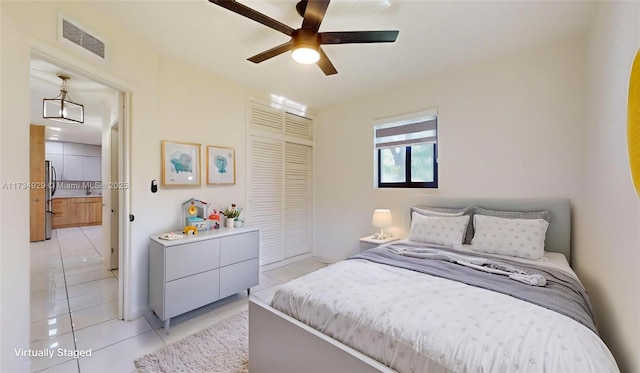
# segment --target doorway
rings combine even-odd
[[[107,254],[110,258],[109,262],[112,270],[119,269],[119,213],[120,209],[119,204],[119,193],[117,188],[110,188],[111,207],[110,210],[110,250]],[[110,129],[109,133],[110,143],[110,178],[115,185],[119,185],[120,176],[119,173],[119,142],[118,140],[120,132],[118,130],[118,121]]]
[[[101,224],[96,225],[91,222],[80,224],[74,233],[75,224],[67,219],[64,233],[68,233],[65,238],[54,233],[62,256],[65,243],[60,242],[79,232],[93,245],[105,270],[113,271],[117,281],[116,299],[118,319],[126,318],[125,304],[126,276],[124,269],[129,230],[125,225],[128,221],[126,214],[129,198],[128,153],[123,145],[128,143],[128,101],[129,93],[98,74],[91,74],[34,50],[31,59],[31,112],[32,124],[38,124],[46,128],[45,141],[60,144],[70,143],[69,149],[75,148],[73,144],[80,144],[82,148],[93,149],[93,154],[58,154],[52,153],[48,155],[58,163],[58,192],[53,201],[66,196],[76,199],[66,214],[54,214],[54,219],[78,215],[79,208],[99,214]],[[51,123],[42,119],[42,99],[55,97],[60,90],[60,86],[54,87],[60,72],[72,76],[66,86],[73,99],[85,105],[85,124]],[[97,208],[84,206],[98,196],[102,199]],[[43,245],[51,252],[52,243],[43,240]],[[100,178],[81,176],[87,174],[99,174]],[[95,123],[96,116],[100,117],[99,124]],[[84,163],[76,163],[84,156]],[[66,138],[65,132],[72,136]],[[77,174],[80,170],[86,173]],[[69,173],[65,172],[66,165]]]

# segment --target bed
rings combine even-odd
[[[465,199],[431,198],[422,204],[428,211],[412,209],[412,225],[409,239],[372,249],[283,285],[276,293],[270,306],[252,298],[249,305],[249,324],[250,372],[438,372],[461,371],[545,372],[618,372],[613,356],[598,336],[588,298],[570,265],[570,208],[568,199]],[[487,252],[479,252],[488,227],[509,230],[515,223],[520,231],[513,240],[533,243],[520,253],[492,251],[502,246],[494,238]],[[464,242],[468,234],[474,234],[474,251],[467,245],[448,245],[449,233],[436,231],[436,225]],[[464,207],[477,206],[486,209],[473,218]],[[522,215],[491,217],[491,212],[517,211]],[[476,232],[467,232],[467,225],[461,222],[475,221]],[[426,239],[418,234],[424,222],[427,228]],[[537,229],[544,229],[540,242],[536,243]],[[539,211],[548,211],[548,215],[538,216]]]

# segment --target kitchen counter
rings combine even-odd
[[[52,198],[52,209],[54,214],[52,217],[52,228],[60,228],[75,227],[93,225],[98,225],[102,224],[102,212],[103,208],[101,195],[79,195],[77,196],[60,196]]]
[[[102,197],[102,195],[96,194],[93,194],[89,195],[67,195],[69,196],[61,195],[56,195],[52,197],[52,199],[69,198],[89,198]]]

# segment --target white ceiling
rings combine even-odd
[[[334,0],[330,3],[320,31],[380,30],[397,28],[400,32],[396,43],[335,45],[322,46],[338,71],[337,75],[326,77],[316,65],[299,65],[286,53],[256,65],[245,59],[289,40],[287,36],[204,0],[173,0],[169,1],[87,1],[96,11],[111,18],[121,26],[154,46],[162,54],[202,66],[251,87],[296,101],[304,105],[316,108],[341,102],[350,98],[410,82],[433,73],[490,59],[498,55],[515,52],[551,42],[570,39],[586,32],[597,3],[585,1],[496,1]],[[240,2],[292,27],[299,28],[302,20],[295,11],[296,0],[242,0]]]
[[[84,0],[86,4],[138,38],[149,43],[163,55],[197,65],[261,91],[286,98],[311,108],[318,108],[426,78],[431,74],[475,64],[503,55],[577,37],[586,34],[597,3],[589,1],[457,1],[382,0],[332,0],[319,31],[383,30],[396,29],[400,31],[396,43],[334,45],[322,46],[338,71],[337,75],[325,76],[316,65],[301,65],[293,61],[288,52],[257,65],[247,61],[248,57],[288,41],[287,36],[204,0],[162,0],[126,1]],[[71,96],[85,106],[86,120],[84,125],[71,125],[54,122],[44,123],[41,114],[42,97],[54,97],[59,93],[60,81],[55,75],[64,70],[40,60],[33,60],[32,65],[32,122],[61,128],[60,140],[94,143],[100,143],[99,131],[104,102],[115,93],[105,87],[72,74],[68,85]],[[243,0],[242,3],[294,28],[299,28],[302,20],[295,11],[296,0]],[[91,23],[83,19],[83,25],[91,31]]]
[[[32,58],[30,65],[31,77],[30,81],[31,95],[30,115],[32,124],[42,125],[46,126],[46,139],[51,140],[74,142],[100,145],[102,141],[102,127],[104,122],[109,120],[110,109],[115,101],[116,97],[116,91],[40,59]],[[54,98],[60,94],[62,80],[57,76],[60,72],[72,78],[67,81],[68,100],[84,105],[85,117],[84,123],[63,123],[42,118],[43,98]]]

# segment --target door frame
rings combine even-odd
[[[136,316],[130,306],[134,303],[130,300],[131,295],[129,283],[131,271],[131,227],[129,223],[129,214],[131,203],[131,178],[130,174],[131,164],[130,142],[131,134],[131,99],[134,88],[131,84],[120,78],[104,71],[103,67],[75,57],[67,53],[64,50],[31,37],[31,56],[36,57],[85,77],[113,89],[119,93],[119,113],[120,121],[119,125],[122,141],[119,145],[119,156],[121,182],[128,187],[119,189],[119,252],[118,307],[118,319],[131,320]]]

